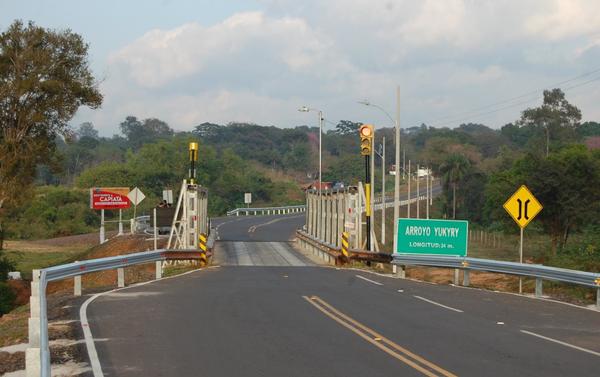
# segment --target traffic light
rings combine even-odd
[[[373,131],[373,126],[369,124],[364,124],[359,127],[360,141],[361,155],[366,156],[370,156],[372,151],[373,139],[374,132]]]

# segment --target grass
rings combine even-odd
[[[23,279],[30,280],[32,275],[31,274],[33,269],[39,269],[59,264],[67,263],[75,260],[86,250],[77,249],[73,249],[61,251],[41,252],[32,252],[17,250],[5,250],[4,252],[8,259],[16,264],[16,270],[21,272]]]
[[[28,330],[29,305],[24,305],[14,309],[10,313],[5,315],[0,318],[0,337],[0,348],[9,345],[27,342]]]

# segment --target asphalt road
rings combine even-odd
[[[105,376],[392,376],[598,376],[600,369],[600,313],[567,305],[513,295],[449,286],[443,286],[385,277],[358,271],[316,266],[292,249],[287,242],[293,235],[293,228],[301,217],[278,220],[274,216],[214,220],[222,240],[215,254],[222,265],[174,278],[101,296],[88,306],[88,316],[98,353]]]

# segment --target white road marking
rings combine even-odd
[[[296,216],[290,216],[279,218],[274,219],[267,222],[251,226],[248,231],[248,233],[254,233],[258,228],[269,225],[284,220],[292,219],[300,217],[304,217],[304,215],[300,215]]]
[[[80,320],[90,361],[94,377],[104,377],[102,370],[101,365],[99,361],[94,341],[87,318],[86,310],[88,305],[94,300],[102,294],[102,292],[91,297],[84,302],[80,309]]]
[[[417,295],[413,295],[413,297],[414,297],[421,300],[444,308],[450,310],[461,313],[463,312],[462,310],[450,307],[436,302]]]
[[[379,282],[371,280],[360,275],[355,275],[356,277],[371,283],[381,286],[383,286],[383,284]]]
[[[520,330],[521,333],[527,334],[533,336],[552,342],[571,348],[584,352],[600,357],[600,353],[584,348],[580,347],[564,342],[551,338],[525,330]]]
[[[94,377],[104,377],[95,346],[95,341],[92,334],[87,317],[87,308],[90,303],[100,296],[113,293],[122,290],[141,286],[159,281],[166,280],[186,275],[197,271],[201,271],[204,269],[198,269],[185,272],[181,274],[136,284],[126,287],[114,289],[109,291],[99,293],[94,295],[85,301],[80,308],[80,320],[88,353],[93,374]]]

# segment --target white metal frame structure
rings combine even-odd
[[[194,249],[199,247],[198,240],[200,233],[208,234],[209,228],[207,209],[208,200],[208,192],[206,188],[199,185],[190,183],[187,180],[183,180],[169,237],[167,248],[182,249]]]

